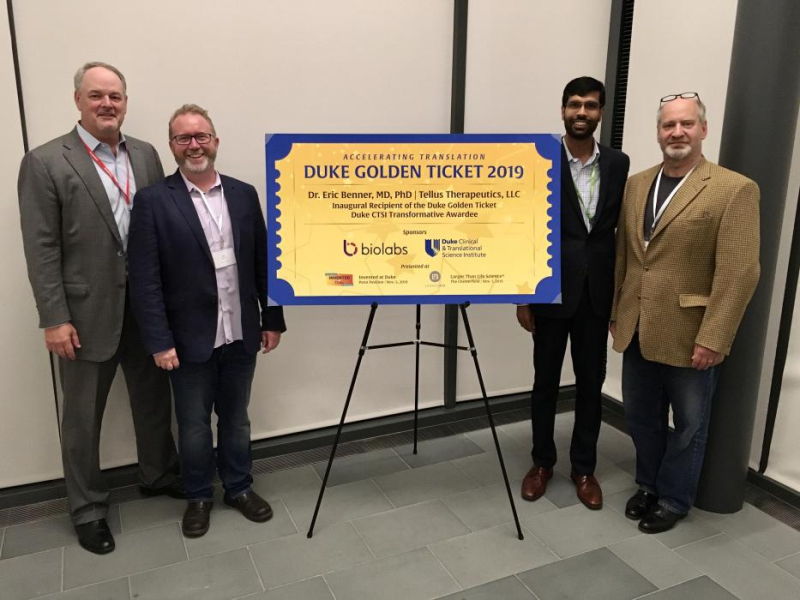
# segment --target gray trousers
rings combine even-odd
[[[178,458],[171,430],[171,397],[167,373],[156,367],[152,357],[145,352],[127,296],[124,319],[119,346],[113,357],[105,362],[59,359],[59,372],[64,397],[62,420],[62,457],[71,515],[75,526],[107,517],[109,488],[101,474],[99,454],[100,431],[108,394],[118,367],[121,363],[129,395],[137,446],[139,480],[144,487],[159,488],[174,481],[178,468]]]

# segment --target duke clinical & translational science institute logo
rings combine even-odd
[[[440,253],[441,247],[441,240],[437,239],[425,239],[425,251],[429,256],[434,257]]]

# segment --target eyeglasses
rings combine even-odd
[[[691,99],[695,98],[699,101],[701,96],[696,92],[682,92],[684,93],[666,95],[660,99],[660,105],[667,103],[680,98],[683,99]]]
[[[172,137],[171,140],[180,145],[189,145],[193,138],[197,143],[202,145],[207,144],[215,137],[209,133],[198,133],[196,134],[180,134]]]
[[[598,101],[591,100],[583,102],[575,100],[571,100],[566,103],[565,107],[571,110],[579,110],[584,107],[586,111],[595,111],[600,109],[602,107]]]

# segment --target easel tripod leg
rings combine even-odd
[[[314,528],[336,452],[356,382],[361,362],[366,351],[367,343],[374,318],[378,305],[377,303],[372,303],[370,312],[354,370],[346,400],[336,434],[316,505],[310,526],[307,535],[308,539],[312,537]]]
[[[461,304],[460,308],[470,349],[472,355],[478,378],[483,400],[493,437],[508,497],[511,507],[517,531],[519,541],[524,539],[514,501],[501,449],[488,399],[477,356],[477,351],[473,339],[467,315],[466,308],[469,304]]]

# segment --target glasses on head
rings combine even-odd
[[[171,137],[172,141],[179,145],[189,145],[193,138],[197,143],[202,145],[207,144],[213,139],[213,135],[209,133],[199,133],[195,134],[181,134]]]
[[[684,93],[666,95],[660,99],[660,105],[670,102],[677,99],[695,99],[700,100],[700,95],[696,92],[682,92]]]

